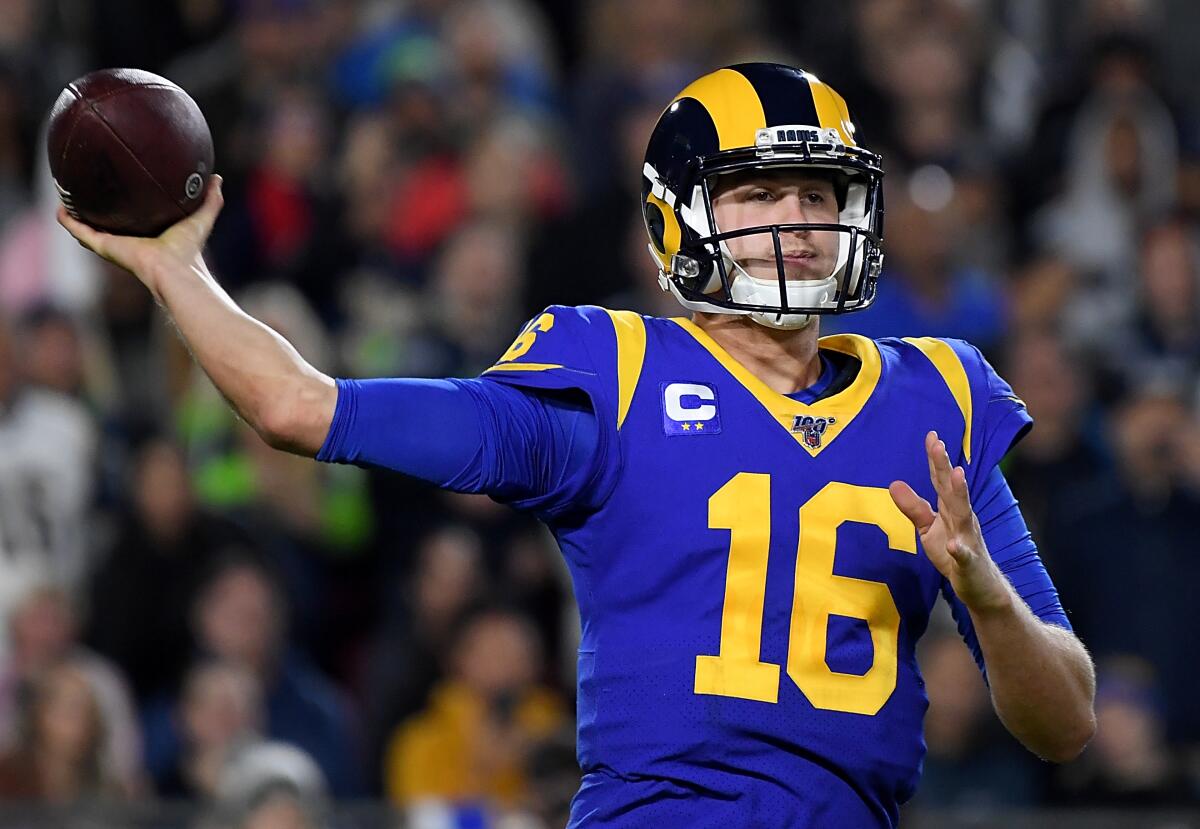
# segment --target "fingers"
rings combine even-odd
[[[938,510],[943,512],[948,494],[948,489],[941,462],[941,456],[944,450],[936,432],[932,431],[927,433],[925,443],[930,479],[938,499]],[[953,529],[950,525],[952,519],[948,514],[944,519],[947,523],[947,529]]]
[[[206,194],[204,203],[198,212],[214,219],[222,208],[224,203],[223,196],[223,178],[217,174],[213,174],[208,190]]]
[[[95,229],[73,217],[69,214],[64,206],[60,204],[57,211],[57,221],[83,245],[101,255],[105,255],[104,248],[106,237],[109,235]]]
[[[951,521],[956,529],[965,529],[971,525],[972,511],[968,487],[966,481],[965,469],[960,466],[952,466],[944,441],[938,441],[937,461],[941,482],[939,489],[939,497],[944,503],[942,509],[949,512]]]
[[[978,531],[978,524],[973,513],[965,470],[962,466],[952,466],[945,444],[932,432],[927,435],[926,444],[933,483],[938,495],[938,512],[947,528],[946,551],[960,564],[965,564],[974,558]]]
[[[224,205],[224,193],[220,190],[225,180],[214,172],[209,189],[204,195],[204,203],[197,212],[208,220],[210,229]]]
[[[187,220],[201,244],[210,234],[216,219],[224,204],[222,189],[223,178],[215,173],[211,178],[206,192],[204,201],[200,208]]]
[[[930,431],[926,437],[926,448],[929,462],[931,478],[940,495],[950,490],[951,463],[944,443],[939,438],[935,431]]]
[[[906,483],[902,481],[894,481],[889,487],[889,492],[894,502],[900,510],[914,525],[918,531],[922,533],[932,525],[936,515],[928,501],[921,497]]]
[[[969,490],[966,480],[966,476],[964,468],[960,466],[954,468],[951,476],[955,507],[960,510],[960,515],[964,520],[969,519],[972,509]]]
[[[958,527],[969,525],[971,518],[971,507],[964,467],[953,467],[946,446],[937,436],[936,432],[930,431],[926,437],[926,447],[931,479],[939,499],[939,509],[950,522],[952,531]]]

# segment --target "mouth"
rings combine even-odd
[[[780,259],[785,265],[806,264],[817,258],[817,253],[814,251],[798,251],[794,252],[785,252]],[[774,267],[777,261],[775,255],[767,257],[746,259],[744,264],[752,264],[756,266]]]
[[[801,252],[784,253],[781,260],[786,264],[803,263],[816,258],[816,253],[812,251],[799,251]]]
[[[786,251],[778,261],[774,256],[767,258],[754,258],[743,260],[742,265],[751,276],[757,279],[768,280],[777,279],[781,267],[787,281],[804,281],[825,279],[829,274],[830,265],[815,251]]]

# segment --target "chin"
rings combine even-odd
[[[749,320],[753,323],[771,330],[785,334],[792,334],[808,328],[817,321],[817,315],[790,314],[786,315],[756,312],[748,315]]]

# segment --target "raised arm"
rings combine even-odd
[[[889,487],[894,501],[916,528],[929,559],[948,581],[968,612],[986,665],[994,708],[1007,729],[1030,750],[1046,760],[1065,762],[1077,757],[1094,734],[1096,724],[1094,710],[1095,676],[1090,656],[1072,632],[1037,618],[991,558],[972,506],[964,469],[952,466],[943,442],[931,431],[925,440],[931,479],[938,496],[937,512],[905,482],[897,481]]]
[[[223,203],[220,178],[215,176],[202,208],[153,239],[106,234],[77,221],[60,206],[58,220],[83,245],[134,274],[148,288],[172,320],[197,361],[242,418],[273,448],[315,457],[329,430],[338,396],[334,381],[310,365],[280,334],[242,311],[209,273],[201,253]]]

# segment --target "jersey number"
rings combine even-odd
[[[837,528],[847,520],[879,526],[891,549],[916,555],[916,534],[910,521],[898,510],[886,489],[831,482],[800,507],[798,545],[786,672],[815,708],[870,715],[876,714],[894,692],[897,678],[899,613],[887,584],[833,574]],[[709,528],[731,531],[719,655],[697,655],[694,693],[735,697],[771,703],[778,702],[779,665],[759,660],[770,541],[770,475],[744,472],[736,475],[709,499]],[[873,662],[863,675],[834,672],[826,664],[826,640],[830,614],[866,620],[873,648]]]
[[[516,360],[525,355],[533,345],[539,332],[548,332],[553,328],[554,318],[551,313],[545,312],[536,319],[527,324],[508,349],[496,363],[504,363]]]

